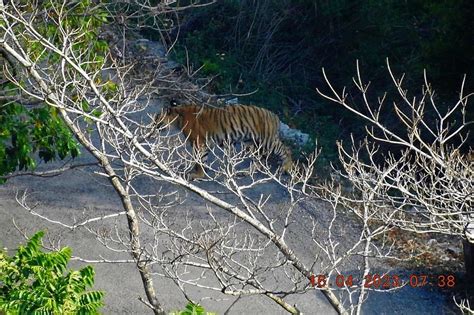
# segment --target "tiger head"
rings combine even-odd
[[[155,116],[155,123],[158,128],[169,125],[180,126],[182,123],[183,116],[182,114],[182,110],[176,101],[177,100],[171,100],[169,106],[163,107],[163,108],[160,113]]]

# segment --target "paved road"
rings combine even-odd
[[[100,213],[109,214],[122,211],[120,203],[114,191],[104,177],[92,174],[92,169],[76,169],[52,178],[22,177],[10,179],[7,184],[0,186],[0,246],[12,249],[25,240],[14,226],[13,221],[29,235],[40,229],[46,229],[50,237],[60,237],[62,246],[71,246],[75,255],[88,259],[131,259],[127,254],[111,252],[94,239],[92,235],[83,229],[70,231],[29,214],[15,201],[15,194],[27,191],[29,195],[27,199],[31,206],[35,206],[35,210],[47,216],[66,222],[73,222],[73,218],[80,218],[86,213],[95,214]],[[150,312],[137,298],[144,295],[140,278],[133,264],[95,264],[96,278],[96,289],[106,290],[104,314],[145,314]],[[364,308],[366,314],[449,314],[450,299],[435,290],[406,288],[390,293],[376,293],[370,297]],[[190,290],[191,296],[202,303],[208,310],[223,314],[286,314],[280,307],[263,297],[255,297],[236,298],[196,288]],[[310,264],[315,253],[307,236],[310,231],[307,224],[309,215],[317,216],[322,222],[327,221],[328,211],[320,207],[314,205],[306,209],[298,209],[296,215],[298,228],[293,228],[287,238],[306,264]],[[298,305],[305,314],[331,314],[335,313],[320,292],[312,292],[301,295],[289,296],[287,300]],[[164,303],[167,309],[175,310],[186,305],[186,299],[171,281],[156,277],[155,284],[159,299]],[[197,197],[189,196],[190,204],[184,205],[182,209],[172,209],[178,213],[183,213],[188,210],[205,215],[205,205],[201,203]],[[90,156],[84,154],[77,162],[92,161]],[[85,264],[74,260],[70,265],[76,269]],[[115,222],[120,226],[125,226],[126,222],[122,217]],[[274,285],[279,286],[279,279],[274,279]],[[176,216],[184,221],[184,214]],[[212,185],[212,183],[201,183],[201,185]],[[348,240],[349,235],[342,235]],[[150,185],[144,181],[143,185]]]

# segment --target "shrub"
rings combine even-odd
[[[215,315],[215,313],[206,312],[204,308],[201,305],[192,303],[193,302],[189,302],[186,306],[184,310],[180,311],[171,312],[170,315]]]
[[[88,266],[77,271],[67,271],[67,264],[71,257],[72,251],[68,246],[54,252],[43,252],[40,248],[41,240],[44,235],[44,231],[39,231],[31,237],[26,246],[20,246],[14,256],[9,257],[5,251],[0,251],[0,310],[9,314],[55,314],[59,313],[76,314],[98,314],[98,309],[103,305],[102,300],[104,293],[100,291],[86,291],[86,287],[92,287],[94,282],[94,271],[92,267]]]

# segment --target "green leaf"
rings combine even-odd
[[[102,111],[98,109],[94,109],[91,114],[96,117],[98,118],[102,115]]]
[[[49,314],[53,313],[98,314],[99,308],[103,305],[102,300],[104,293],[99,291],[85,291],[87,286],[92,286],[94,274],[92,267],[88,266],[78,271],[70,271],[67,275],[63,275],[72,253],[71,249],[67,247],[63,248],[56,252],[47,253],[40,250],[41,239],[45,232],[39,231],[31,237],[25,246],[20,246],[14,256],[10,257],[4,252],[0,250],[0,310],[10,314]]]
[[[87,111],[89,111],[90,107],[88,102],[86,100],[82,100],[81,102],[81,106],[82,110]]]

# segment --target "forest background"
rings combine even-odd
[[[326,87],[321,69],[324,68],[335,87],[347,86],[349,94],[357,101],[358,96],[351,78],[356,74],[357,59],[365,79],[371,81],[371,91],[374,97],[393,92],[394,88],[384,60],[388,58],[396,74],[406,73],[405,86],[411,93],[420,92],[424,69],[437,94],[439,104],[446,109],[457,98],[463,76],[467,74],[466,91],[473,91],[474,81],[472,77],[474,60],[474,2],[467,0],[432,1],[428,0],[399,1],[395,0],[239,0],[222,0],[213,5],[179,12],[180,34],[173,57],[183,64],[191,64],[196,68],[203,66],[201,74],[215,77],[210,87],[211,92],[219,95],[240,94],[239,102],[265,107],[277,113],[284,122],[311,135],[323,149],[319,162],[325,165],[337,159],[336,140],[348,140],[351,134],[359,141],[365,136],[364,122],[317,94],[316,88]],[[398,122],[392,108],[385,108],[382,120],[387,127],[396,129]],[[151,39],[157,39],[158,33],[144,31],[144,35]],[[472,110],[467,116],[472,121]]]

